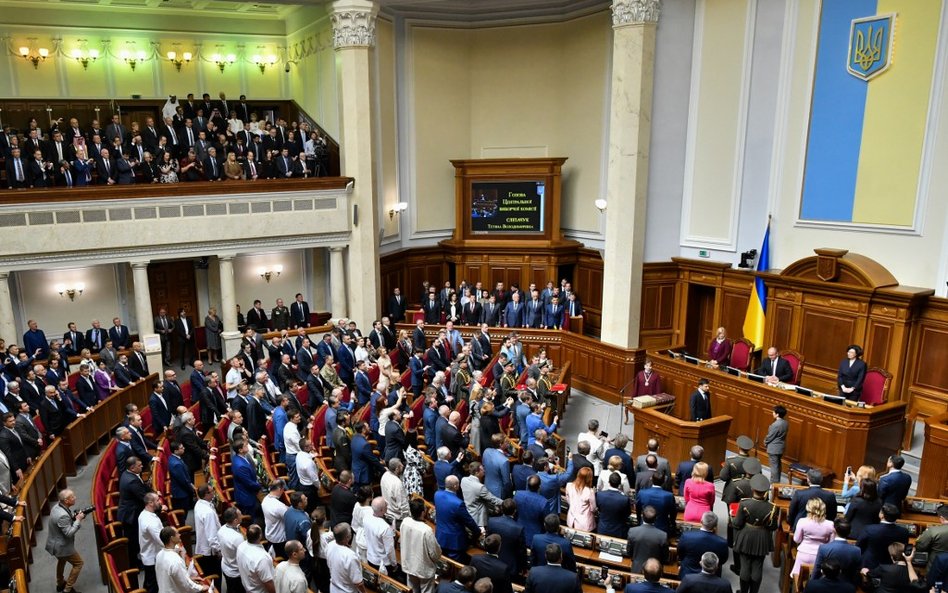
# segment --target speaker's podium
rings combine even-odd
[[[668,459],[673,471],[679,461],[690,459],[690,448],[695,445],[701,445],[704,449],[703,461],[708,463],[715,475],[719,473],[721,465],[725,461],[728,433],[732,417],[724,415],[698,422],[684,421],[654,408],[632,408],[634,423],[633,455],[639,455],[647,453],[647,441],[654,437],[661,443],[660,454]]]

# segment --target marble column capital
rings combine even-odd
[[[340,253],[344,251],[346,247],[347,246],[331,246],[328,248],[331,253]]]
[[[226,261],[231,262],[236,258],[236,254],[221,254],[223,255],[218,255],[218,260],[221,261]]]
[[[379,8],[376,2],[369,0],[338,0],[332,4],[330,16],[333,32],[333,43],[335,49],[354,48],[370,48],[376,45],[376,20]]]
[[[617,28],[629,25],[644,24],[657,24],[661,11],[661,0],[612,0],[613,27]]]
[[[146,269],[150,262],[147,260],[142,261],[133,261],[129,263],[133,269]]]

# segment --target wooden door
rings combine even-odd
[[[712,338],[714,330],[713,325],[713,319],[715,296],[715,289],[711,287],[693,284],[688,287],[688,295],[687,314],[688,324],[686,328],[685,341],[688,352],[699,357],[706,357],[706,348]]]
[[[152,262],[148,267],[149,284],[152,309],[152,315],[156,315],[161,306],[166,308],[168,314],[172,319],[176,316],[179,309],[184,308],[195,324],[199,325],[203,323],[203,317],[198,310],[194,262],[190,260]],[[173,356],[178,356],[174,342],[172,340]]]

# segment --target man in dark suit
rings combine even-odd
[[[156,450],[158,446],[144,434],[143,421],[140,414],[135,413],[128,416],[128,425],[132,455],[138,458],[142,462],[144,469],[148,469],[153,460],[153,456],[151,452]]]
[[[912,481],[911,476],[903,471],[904,459],[901,455],[893,455],[888,458],[887,463],[887,468],[888,472],[879,479],[878,486],[878,490],[879,498],[885,503],[891,504],[901,509],[904,501],[908,494]]]
[[[541,482],[537,475],[532,475],[526,479],[527,489],[515,491],[514,498],[518,511],[518,522],[524,529],[524,540],[532,543],[533,537],[543,529],[543,521],[546,515],[547,499],[539,493]]]
[[[384,469],[379,458],[374,452],[372,446],[368,441],[371,431],[369,424],[365,422],[355,422],[353,428],[355,433],[351,440],[352,462],[352,470],[356,485],[370,485],[377,481],[377,477]]]
[[[481,323],[491,327],[495,327],[499,326],[502,309],[503,309],[501,305],[497,303],[495,295],[491,295],[486,303],[482,306]]]
[[[16,429],[16,417],[12,412],[8,412],[2,416],[3,426],[0,430],[0,448],[8,459],[11,473],[14,474],[25,472],[29,466],[30,458],[24,445],[24,440]]]
[[[31,187],[42,188],[53,185],[53,178],[52,165],[44,160],[40,149],[33,151],[33,157],[27,161],[29,178]]]
[[[78,356],[82,349],[86,347],[85,338],[82,332],[78,331],[75,322],[70,322],[67,327],[67,331],[63,334],[63,348],[65,353],[69,356]]]
[[[128,152],[123,150],[121,155],[116,162],[116,183],[119,185],[135,184],[135,173],[133,167],[132,161],[130,160]]]
[[[690,400],[691,421],[696,422],[712,418],[712,412],[710,398],[710,388],[709,381],[704,378],[700,378],[698,384],[696,391],[692,393]]]
[[[451,452],[450,458],[455,458],[462,450],[466,450],[469,444],[469,439],[466,430],[463,434],[459,426],[461,417],[459,412],[453,410],[449,415],[447,424],[442,425],[441,431],[439,435],[439,445],[448,447]]]
[[[39,413],[45,432],[44,437],[47,442],[51,442],[53,438],[61,435],[65,427],[68,423],[67,417],[57,397],[55,386],[50,385],[45,387],[45,396],[40,403],[39,408]]]
[[[520,574],[526,567],[526,549],[523,528],[514,517],[517,513],[517,505],[513,498],[506,498],[501,505],[502,516],[488,518],[487,530],[488,534],[496,534],[502,539],[497,554],[498,558],[506,565],[506,574],[508,579]]]
[[[127,326],[123,325],[119,317],[115,317],[113,320],[113,326],[109,328],[108,335],[112,342],[113,347],[117,350],[127,350],[131,345],[130,335]]]
[[[513,293],[511,301],[504,307],[503,320],[504,327],[508,327],[515,328],[524,326],[524,322],[526,311],[524,304],[520,300],[520,293]]]
[[[727,580],[717,575],[720,563],[716,555],[712,552],[705,552],[701,558],[701,572],[698,574],[692,574],[683,578],[679,587],[676,593],[733,593],[733,589]]]
[[[435,324],[440,323],[442,308],[441,302],[438,299],[434,287],[430,287],[427,297],[422,301],[421,306],[424,313],[424,323]]]
[[[405,319],[405,313],[407,304],[405,299],[401,294],[400,288],[396,287],[393,291],[393,294],[389,297],[387,305],[387,313],[392,323],[402,323]]]
[[[718,576],[720,576],[720,566],[727,562],[729,551],[727,541],[716,534],[718,519],[714,512],[709,511],[703,514],[701,520],[702,529],[687,531],[680,536],[678,544],[679,572],[679,579],[691,574],[697,574],[701,572],[700,560],[705,552],[712,552],[719,558],[719,565]]]
[[[174,411],[168,404],[163,395],[164,387],[162,381],[155,381],[152,386],[153,391],[149,399],[149,408],[151,409],[152,421],[152,427],[156,436],[162,434],[166,428],[170,427]]]
[[[261,305],[261,301],[258,299],[253,302],[253,306],[246,316],[247,326],[252,328],[257,331],[266,331],[268,328],[268,319],[265,311]]]
[[[531,548],[533,553],[531,566],[539,566],[547,563],[545,557],[540,551],[545,550],[548,545],[553,544],[558,545],[562,551],[562,567],[572,571],[576,571],[576,561],[570,542],[560,534],[560,520],[558,514],[550,513],[545,516],[543,521],[544,527],[544,532],[536,534],[533,538]]]
[[[183,371],[186,364],[192,360],[194,355],[194,332],[195,326],[192,319],[188,316],[185,308],[180,308],[174,323],[174,334],[180,350],[181,355],[180,360],[180,367]]]
[[[453,581],[449,581],[446,579],[442,579],[437,588],[435,593],[469,593],[474,590],[474,585],[477,578],[477,570],[472,566],[463,566],[457,573]]]
[[[217,153],[217,149],[213,146],[207,147],[207,153],[203,160],[203,166],[207,181],[220,181],[223,177],[222,168]]]
[[[891,504],[884,504],[880,513],[881,522],[864,528],[862,533],[856,543],[862,552],[862,568],[872,569],[882,564],[890,564],[891,560],[888,551],[889,545],[893,543],[907,544],[909,539],[909,533],[906,528],[896,523],[901,514],[899,508]]]
[[[805,516],[807,502],[812,498],[817,497],[823,500],[826,506],[826,517],[835,518],[837,514],[837,502],[834,494],[822,488],[823,476],[821,470],[813,468],[807,472],[809,488],[800,490],[795,490],[792,496],[787,516],[792,525],[792,529],[795,529],[797,521]]]
[[[310,309],[308,303],[303,299],[303,295],[300,293],[296,293],[294,302],[290,305],[290,319],[292,328],[305,327],[309,327],[310,323]]]
[[[79,375],[76,382],[76,386],[79,399],[86,407],[92,407],[98,403],[98,395],[92,374],[92,366],[84,364],[80,366]]]
[[[817,578],[812,573],[805,589],[805,593],[855,593],[856,589],[855,585],[851,582],[843,578],[841,565],[837,558],[829,557],[823,563],[821,568],[822,572],[821,578]],[[824,547],[830,544],[825,544],[820,547],[820,553]]]
[[[413,331],[412,338],[413,348],[425,351],[427,348],[427,339],[424,332],[424,327],[425,321],[420,319],[416,322],[416,326]]]
[[[609,477],[609,486],[597,492],[596,499],[599,512],[599,518],[597,533],[614,537],[626,537],[628,532],[628,520],[632,506],[632,501],[627,495],[620,491],[622,476],[614,471]]]
[[[663,563],[667,561],[668,555],[668,536],[665,530],[656,527],[657,510],[651,506],[645,506],[638,515],[641,520],[641,524],[628,530],[627,535],[628,554],[632,559],[631,569],[633,573],[641,573],[646,560],[653,557]]]
[[[334,486],[330,495],[329,512],[330,510],[330,525],[334,526],[344,522],[351,523],[352,519],[352,511],[358,501],[353,488],[352,473],[348,470],[343,470],[338,474],[339,478],[338,483]]]
[[[563,327],[565,316],[565,308],[559,302],[558,297],[553,296],[550,304],[546,305],[544,309],[542,328],[559,330]]]
[[[498,555],[502,542],[501,536],[495,533],[491,533],[484,539],[484,546],[486,553],[473,556],[470,564],[477,572],[477,578],[489,578],[494,585],[493,593],[512,593],[511,576],[508,566]]]
[[[563,552],[558,544],[549,544],[544,551],[547,564],[531,567],[526,580],[525,593],[582,593],[582,585],[580,576],[574,571],[568,570],[561,565],[563,558]]]
[[[657,456],[651,453],[646,456],[646,466],[644,470],[636,473],[634,484],[636,491],[647,489],[652,485],[654,476],[656,472],[661,472],[665,477],[665,482],[662,483],[662,488],[670,492],[672,491],[672,477],[658,466]]]
[[[642,573],[645,578],[645,582],[629,583],[625,588],[624,593],[666,593],[672,590],[660,583],[663,569],[662,565],[656,558],[651,558],[646,561],[643,566]]]
[[[129,355],[129,367],[133,371],[140,377],[146,377],[149,373],[147,359],[143,351],[141,342],[132,342],[132,350]]]
[[[636,491],[636,508],[638,516],[642,516],[643,511],[646,506],[653,506],[656,512],[655,526],[664,531],[670,536],[674,534],[677,511],[677,505],[673,494],[663,488],[668,480],[663,471],[659,470],[652,475],[652,486]]]
[[[690,451],[690,459],[679,463],[675,476],[675,485],[679,492],[679,495],[683,495],[683,490],[684,482],[690,478],[694,467],[698,462],[702,461],[704,448],[699,445],[694,445]],[[713,471],[710,465],[708,465],[708,475],[705,479],[713,482]]]
[[[5,164],[7,185],[9,189],[21,189],[29,186],[28,168],[26,162],[22,157],[21,148],[11,148],[11,154],[6,160]]]
[[[127,131],[125,127],[121,122],[120,114],[113,114],[111,123],[107,125],[105,131],[107,140],[111,142],[116,138],[120,138],[123,145],[129,139],[126,137]]]
[[[761,366],[757,369],[756,374],[764,376],[767,383],[774,384],[778,382],[789,383],[793,382],[793,370],[787,359],[778,356],[776,347],[770,347],[767,352],[767,357],[762,362]]]
[[[98,320],[92,320],[92,327],[86,331],[85,338],[86,345],[92,353],[99,353],[104,345],[108,335],[105,329],[102,329]]]
[[[126,459],[126,470],[119,478],[119,501],[117,511],[117,519],[121,522],[123,529],[123,535],[128,538],[129,558],[136,558],[139,550],[138,525],[138,516],[145,507],[145,495],[151,491],[150,487],[143,481],[140,475],[143,469],[141,460],[133,456]]]
[[[525,309],[523,322],[525,327],[535,328],[539,328],[544,325],[545,317],[545,309],[546,303],[541,299],[538,291],[534,289],[528,296],[527,300],[524,304]]]
[[[835,518],[834,525],[836,535],[833,541],[823,544],[819,548],[811,574],[810,581],[819,580],[825,577],[830,578],[831,572],[825,570],[831,561],[836,567],[835,575],[844,581],[856,585],[860,584],[861,550],[847,541],[851,531],[850,523],[844,518]]]

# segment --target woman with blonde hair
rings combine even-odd
[[[482,406],[486,403],[484,400],[484,391],[482,386],[479,382],[474,382],[471,387],[469,399],[470,423],[470,441],[477,454],[481,455],[482,451],[481,432],[480,425]],[[492,404],[489,411],[493,411]]]
[[[566,495],[569,505],[567,517],[567,526],[571,528],[586,531],[593,531],[596,525],[595,514],[597,510],[596,497],[596,491],[592,488],[593,476],[591,468],[583,466],[577,473],[575,480],[566,484]]]
[[[865,478],[876,480],[877,472],[873,466],[865,465],[861,465],[854,474],[848,471],[844,476],[841,497],[849,499],[855,497],[860,491],[860,486]]]
[[[609,485],[609,478],[614,473],[618,473],[621,477],[620,491],[625,494],[630,494],[630,488],[628,479],[626,475],[623,471],[623,463],[622,458],[617,455],[613,455],[607,461],[607,468],[604,468],[599,477],[597,488],[599,491],[606,489]]]
[[[807,502],[806,509],[807,517],[798,520],[794,535],[794,540],[798,545],[795,563],[791,571],[791,578],[798,575],[803,564],[808,564],[812,565],[815,561],[820,545],[832,541],[835,536],[835,530],[832,521],[827,520],[825,503],[820,498],[812,498]]]
[[[403,329],[399,331],[397,341],[397,358],[398,362],[397,367],[401,369],[407,369],[414,349],[410,338],[407,331]]]
[[[394,386],[399,384],[399,377],[395,370],[391,359],[388,354],[388,349],[383,345],[381,345],[375,350],[376,354],[376,361],[375,361],[379,368],[379,377],[387,379],[389,384]]]
[[[715,495],[715,489],[713,483],[707,480],[709,465],[704,462],[698,462],[693,466],[691,477],[685,481],[682,491],[685,502],[684,520],[691,522],[700,522],[704,513],[713,510]]]

